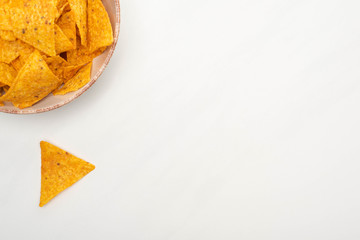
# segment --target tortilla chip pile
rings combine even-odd
[[[8,0],[0,1],[0,105],[4,101],[9,101],[18,108],[30,107],[51,93],[55,95],[62,95],[80,89],[90,81],[91,67],[92,60],[103,52],[107,47],[113,43],[113,34],[110,20],[101,0]]]
[[[75,183],[95,169],[95,166],[81,159],[76,157],[69,153],[47,142],[42,141],[40,144],[41,148],[41,159],[42,163],[41,170],[41,191],[40,202],[39,206],[42,207],[61,192]]]

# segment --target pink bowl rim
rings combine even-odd
[[[114,0],[115,4],[116,12],[115,22],[114,41],[110,48],[105,60],[98,72],[95,75],[90,82],[77,92],[76,94],[69,98],[61,102],[51,106],[38,109],[5,109],[0,107],[0,112],[14,114],[31,114],[47,112],[61,107],[71,102],[80,96],[90,88],[97,80],[104,71],[108,64],[115,50],[115,48],[117,44],[118,39],[120,30],[120,0]]]

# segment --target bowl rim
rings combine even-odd
[[[0,107],[0,112],[14,114],[31,114],[47,112],[61,107],[71,102],[80,96],[85,92],[96,82],[107,66],[115,50],[117,43],[120,31],[120,0],[114,0],[115,4],[116,15],[115,16],[115,24],[114,39],[113,43],[110,47],[109,51],[104,62],[101,67],[95,75],[88,84],[87,84],[77,92],[77,93],[61,102],[51,106],[38,109],[17,109],[19,108],[13,109],[7,109]]]

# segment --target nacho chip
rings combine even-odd
[[[4,85],[8,85],[11,86],[17,74],[17,72],[12,66],[5,63],[0,63],[0,83],[3,84],[2,88]]]
[[[9,1],[10,0],[0,0],[0,6],[7,4]]]
[[[23,65],[22,65],[19,57],[17,58],[11,62],[12,67],[18,72],[21,68]]]
[[[73,45],[67,37],[62,31],[59,26],[55,24],[55,33],[56,39],[55,44],[56,54],[60,54],[60,53],[74,49],[74,47]]]
[[[35,48],[26,43],[19,40],[20,48],[19,53],[20,51],[20,55],[19,58],[22,66],[23,65],[24,65],[28,58],[35,50]]]
[[[11,8],[11,20],[13,28],[14,35],[18,38],[27,43],[31,45],[50,56],[56,56],[55,47],[54,22],[56,9],[53,0],[27,0],[25,4],[20,8]]]
[[[73,45],[74,46],[73,50],[76,46],[76,28],[75,17],[73,11],[70,11],[65,13],[58,19],[57,24]]]
[[[64,95],[70,92],[76,91],[78,90],[87,84],[91,79],[91,71],[92,63],[89,63],[81,69],[79,71],[75,76],[64,84],[61,88],[54,91],[53,94],[56,95]]]
[[[0,62],[10,63],[19,56],[20,52],[18,51],[21,49],[21,45],[19,41],[7,41],[0,38]]]
[[[67,6],[69,6],[69,4],[67,0],[57,0],[55,3],[55,5],[57,9],[56,16],[55,18],[58,19],[63,13]]]
[[[49,57],[45,58],[45,60],[48,65],[48,66],[50,69],[54,74],[56,76],[63,81],[65,80],[64,73],[65,67],[67,67],[71,65],[63,59],[63,58],[59,56],[55,56],[53,57]]]
[[[11,41],[15,41],[16,39],[16,38],[13,32],[9,30],[0,30],[0,38],[4,39],[2,40]]]
[[[40,202],[39,206],[42,207],[55,197],[61,192],[80,180],[89,173],[95,169],[94,165],[83,160],[51,144],[47,142],[42,141],[40,142],[41,152],[41,191]]]
[[[106,48],[106,47],[99,49],[93,52],[90,52],[88,48],[83,46],[82,47],[78,38],[77,41],[77,49],[68,51],[67,54],[67,60],[70,64],[75,65],[82,65],[86,64],[90,62],[96,57],[100,55]]]
[[[77,26],[80,34],[81,41],[81,45],[86,46],[87,44],[87,31],[88,33],[87,26],[87,0],[68,0],[70,5],[71,10],[74,12],[75,20]]]
[[[19,45],[18,47],[19,57],[18,57],[11,62],[11,64],[15,69],[18,72],[25,63],[30,55],[34,52],[35,48],[19,40],[17,40]]]
[[[72,78],[84,65],[70,65],[72,66],[65,67],[64,70],[64,82],[66,82]]]
[[[54,75],[48,67],[45,61],[42,57],[38,51],[34,51],[34,52],[28,59],[24,66],[20,70],[11,87],[7,93],[0,98],[1,101],[10,101],[17,107],[21,108],[25,108],[31,106],[45,97],[51,92],[55,89],[61,84],[61,80]]]
[[[0,29],[3,30],[12,30],[12,27],[10,17],[10,11],[8,6],[6,5],[2,5],[4,6],[0,6]]]
[[[113,33],[112,28],[109,17],[103,5],[101,0],[88,0],[88,39],[89,51],[92,52],[100,48],[110,46],[113,42]]]

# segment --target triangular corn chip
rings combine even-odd
[[[65,80],[64,73],[65,67],[71,66],[70,65],[70,64],[62,58],[59,56],[55,56],[53,57],[49,57],[45,58],[45,60],[48,65],[48,66],[53,73],[60,79],[63,81]]]
[[[86,46],[87,44],[87,0],[68,0],[70,5],[71,10],[74,12],[75,20],[77,26],[80,34],[81,41],[81,45]]]
[[[40,202],[39,206],[42,207],[61,192],[75,183],[85,176],[90,172],[95,169],[95,166],[81,159],[76,157],[69,153],[47,142],[42,141],[40,144],[41,148],[41,160],[42,164],[41,169],[41,193]]]
[[[65,13],[58,19],[57,24],[73,45],[74,49],[73,47],[74,50],[76,46],[76,26],[74,12],[72,11],[70,11]]]
[[[100,48],[110,46],[113,42],[113,33],[112,28],[108,14],[104,6],[103,5],[101,0],[88,0],[88,35],[89,51],[92,52]]]
[[[57,19],[62,15],[66,7],[69,6],[68,1],[66,0],[57,0],[56,2],[55,0],[55,5],[57,9],[56,18]]]
[[[74,47],[73,45],[67,37],[63,32],[59,26],[55,24],[55,34],[56,38],[55,43],[56,54],[60,54],[60,53],[74,49]]]
[[[61,88],[54,91],[53,94],[56,95],[62,95],[66,94],[70,92],[76,91],[78,90],[87,84],[91,79],[91,69],[92,63],[89,63],[81,69],[79,71],[74,77],[66,82]]]
[[[0,38],[0,62],[10,63],[19,56],[20,52],[19,52],[22,47],[19,41],[7,41]]]
[[[1,84],[11,86],[17,74],[17,72],[12,66],[5,63],[0,63],[0,82]]]
[[[61,80],[54,75],[51,71],[42,57],[38,51],[34,51],[34,52],[27,60],[27,61],[18,73],[11,87],[7,93],[0,98],[1,101],[10,101],[17,107],[21,108],[25,108],[31,106],[45,97],[51,92],[55,89],[61,84]]]
[[[67,60],[70,64],[75,65],[82,65],[86,64],[90,62],[96,57],[100,55],[106,48],[106,47],[101,48],[93,52],[90,52],[88,48],[89,47],[82,46],[79,39],[77,39],[77,47],[75,50],[71,50],[67,52]]]
[[[53,0],[27,0],[22,7],[16,8],[11,8],[11,19],[14,35],[18,38],[45,53],[50,56],[56,56],[55,47],[54,22],[55,18],[56,8]]]

